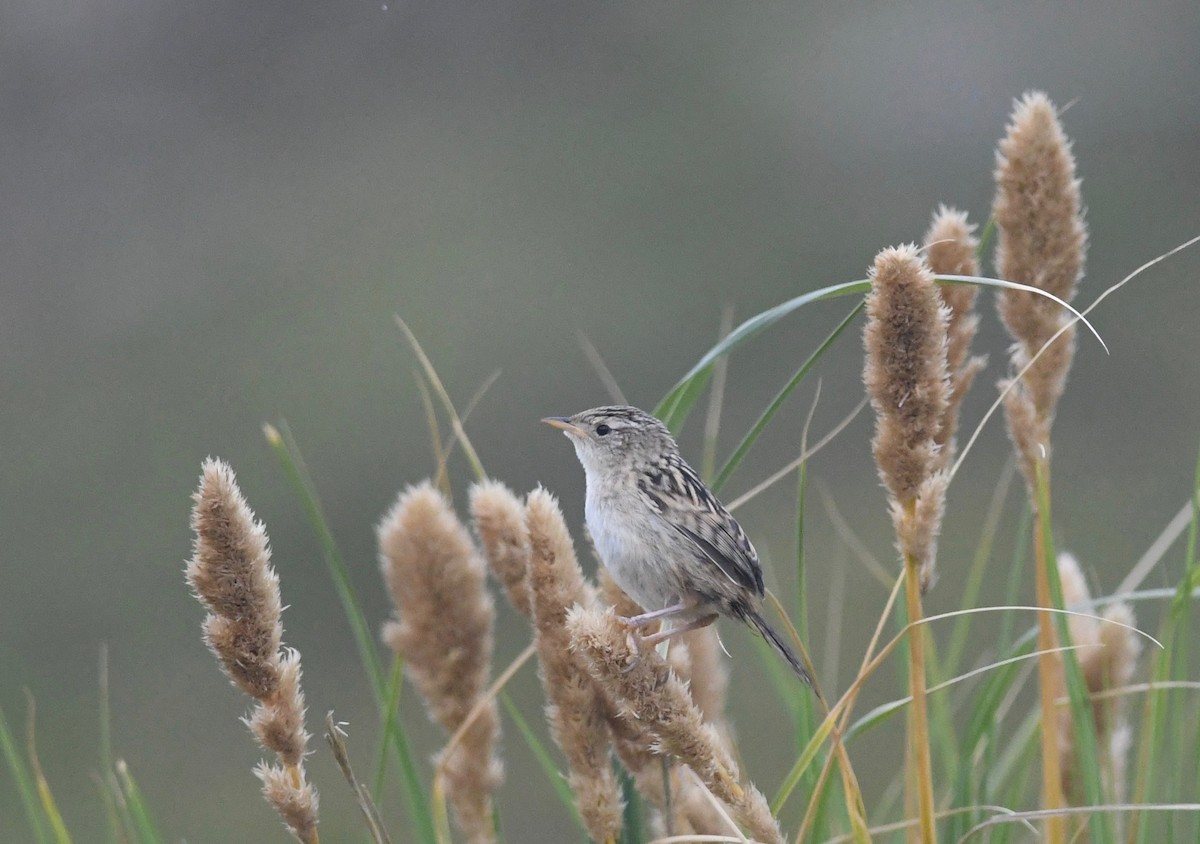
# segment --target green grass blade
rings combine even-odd
[[[624,803],[620,844],[641,844],[645,839],[643,831],[643,809],[641,796],[636,787],[632,776],[623,766],[614,760],[614,766]]]
[[[151,818],[149,810],[137,784],[124,760],[117,760],[115,767],[129,812],[133,819],[136,830],[142,844],[162,844],[163,840]]]
[[[26,814],[29,830],[37,844],[49,844],[50,840],[41,812],[30,772],[19,752],[2,710],[0,710],[0,747],[3,751],[10,773],[16,786],[21,802]]]
[[[554,790],[559,800],[568,810],[581,830],[587,831],[575,805],[574,796],[566,780],[552,759],[550,753],[506,692],[502,691],[499,697],[509,717],[513,720],[526,743]]]
[[[264,426],[265,434],[285,473],[295,490],[322,549],[325,563],[352,631],[360,658],[368,677],[381,720],[389,726],[388,732],[399,759],[404,787],[405,804],[422,841],[436,842],[433,820],[403,724],[398,718],[389,719],[383,669],[369,627],[350,581],[348,571],[326,520],[314,487],[304,467],[301,455],[286,425],[282,423],[279,430],[269,425]]]
[[[26,735],[26,751],[33,780],[41,810],[55,841],[59,844],[71,844],[71,838],[62,818],[48,781],[41,768],[36,746],[35,722],[36,714],[36,707],[33,695],[26,689],[28,704]]]
[[[995,215],[990,215],[980,235],[976,252],[977,263],[981,267],[985,265],[986,252],[990,245],[994,237],[996,229],[996,224]]]
[[[865,306],[865,300],[859,302],[808,358],[778,393],[749,430],[716,475],[712,485],[713,491],[719,491],[736,469],[785,401],[842,333],[850,325]]]
[[[395,727],[395,722],[398,717],[399,704],[403,683],[403,658],[398,654],[393,657],[392,668],[388,679],[385,695],[383,734],[379,745],[375,779],[373,785],[372,796],[376,803],[380,802],[385,779],[388,756],[388,738]]]
[[[677,437],[691,410],[707,385],[713,373],[711,366],[693,376],[676,388],[655,407],[654,415],[660,418]]]
[[[104,811],[107,824],[107,840],[112,844],[128,844],[137,837],[131,832],[132,823],[123,818],[121,810],[118,806],[118,799],[108,784],[105,777],[100,774],[95,774],[94,778]]]

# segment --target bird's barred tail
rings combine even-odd
[[[746,613],[747,619],[758,631],[786,660],[797,674],[807,685],[812,686],[812,679],[802,663],[783,640],[762,616],[758,611],[751,610]]]

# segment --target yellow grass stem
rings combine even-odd
[[[905,588],[908,619],[910,664],[909,683],[912,702],[910,713],[909,760],[915,766],[920,837],[923,844],[935,844],[936,838],[930,745],[926,693],[926,675],[924,642],[925,632],[921,623],[923,613],[921,599],[921,564],[912,554],[905,554]]]
[[[1048,652],[1057,646],[1052,613],[1038,613],[1038,649],[1044,652],[1038,659],[1039,689],[1041,716],[1042,760],[1042,801],[1044,809],[1052,812],[1061,810],[1065,804],[1061,776],[1062,765],[1058,736],[1058,715],[1055,701],[1059,657]],[[1035,585],[1037,606],[1053,609],[1045,551],[1043,518],[1040,511],[1034,513]],[[1062,815],[1052,814],[1046,817],[1045,836],[1046,844],[1062,844],[1065,840],[1065,821]],[[1048,484],[1048,467],[1044,459],[1038,462],[1037,473]]]

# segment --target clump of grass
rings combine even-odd
[[[1195,812],[1194,681],[1186,680],[1191,606],[1200,588],[1200,466],[1192,496],[1192,529],[1178,587],[1092,599],[1074,558],[1056,552],[1050,527],[1049,436],[1074,351],[1074,311],[1051,299],[1070,300],[1081,273],[1086,239],[1074,162],[1052,104],[1041,94],[1019,100],[998,158],[995,215],[1000,280],[978,278],[979,240],[965,213],[939,207],[925,235],[923,252],[905,246],[879,252],[870,277],[804,293],[729,330],[663,400],[660,413],[677,431],[729,352],[799,308],[833,296],[867,294],[792,375],[723,463],[716,461],[716,424],[706,430],[704,463],[719,486],[735,475],[765,429],[861,310],[867,310],[865,378],[877,418],[873,449],[887,494],[904,571],[895,581],[876,564],[889,593],[858,671],[840,693],[811,700],[787,678],[772,675],[796,735],[797,758],[770,805],[743,774],[726,705],[751,685],[729,685],[729,668],[712,628],[681,637],[666,653],[636,645],[616,617],[641,611],[601,570],[595,583],[584,576],[557,501],[544,489],[522,499],[487,474],[444,385],[408,327],[400,322],[432,390],[426,403],[432,429],[439,427],[435,396],[451,432],[433,435],[437,481],[407,488],[378,529],[384,577],[397,609],[383,636],[399,653],[387,690],[375,643],[293,443],[270,434],[319,536],[379,705],[384,736],[375,783],[381,803],[389,750],[399,762],[413,839],[425,844],[518,840],[526,836],[524,816],[508,815],[502,837],[493,795],[500,775],[498,700],[546,774],[545,787],[597,842],[785,840],[868,841],[903,830],[910,840],[1010,841],[1016,824],[1045,841],[1119,841],[1126,778],[1134,780],[1130,842],[1195,838],[1178,812]],[[227,465],[209,460],[195,501],[196,548],[188,579],[210,612],[205,636],[230,678],[257,701],[246,723],[279,764],[259,766],[267,797],[299,840],[316,842],[316,792],[305,779],[306,733],[298,654],[283,647],[278,578],[270,566],[265,532],[246,505]],[[922,594],[931,586],[947,485],[969,448],[954,461],[959,409],[984,360],[974,353],[976,286],[1003,288],[999,310],[1015,341],[1001,400],[1029,496],[1003,606],[973,607],[1003,511],[1005,482],[998,487],[967,582],[962,610],[925,618]],[[71,840],[30,741],[23,759],[0,715],[0,743],[37,843]],[[890,784],[864,802],[850,761],[859,737],[907,713],[907,757]],[[450,738],[432,766],[432,802],[398,719],[402,667]],[[105,791],[113,841],[158,844],[142,794],[122,764],[113,766],[105,737],[102,767],[119,786]],[[495,610],[485,582],[488,566],[515,609],[532,623],[532,643],[489,683]],[[1167,595],[1171,604],[1149,683],[1134,685],[1139,653],[1132,606]],[[504,690],[536,651],[540,664],[549,730],[563,752],[559,756]],[[909,694],[857,715],[853,710],[872,677],[907,642]],[[449,456],[458,444],[475,476],[469,506],[478,547],[451,507]],[[373,798],[350,770],[348,752],[330,715],[327,734],[376,841],[387,841]],[[799,471],[797,533],[803,579],[805,462],[814,452],[803,437],[800,457],[738,499],[743,504],[792,471]],[[976,648],[970,671],[962,666],[975,613],[1003,611],[1003,633]],[[1031,534],[1038,623],[1022,633],[1016,625]],[[1130,712],[1145,691],[1137,768],[1126,774]],[[938,665],[933,622],[958,617],[952,646]],[[902,587],[908,624],[879,647]],[[802,783],[808,803],[794,828],[787,803]],[[1040,697],[1032,707],[1022,692],[1036,659]],[[1029,794],[1040,739],[1041,795]],[[1140,562],[1130,576],[1133,591],[1149,569]],[[714,389],[709,419],[716,419],[723,391]],[[927,662],[940,682],[926,687]]]
[[[229,679],[257,702],[246,722],[261,747],[276,754],[279,764],[260,763],[255,772],[262,782],[264,798],[275,808],[290,831],[304,844],[318,844],[318,794],[305,777],[304,760],[309,736],[304,727],[304,698],[300,687],[301,671],[299,652],[282,648],[281,602],[278,577],[272,567],[265,528],[255,518],[238,487],[232,469],[223,461],[210,459],[205,461],[193,508],[194,552],[186,567],[186,577],[197,598],[210,610],[203,624],[203,637]]]

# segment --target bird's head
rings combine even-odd
[[[580,462],[588,473],[609,471],[650,462],[663,454],[677,452],[677,446],[667,427],[655,417],[639,409],[628,406],[606,406],[587,410],[569,417],[547,417],[542,420],[545,424],[561,429],[574,445]]]

